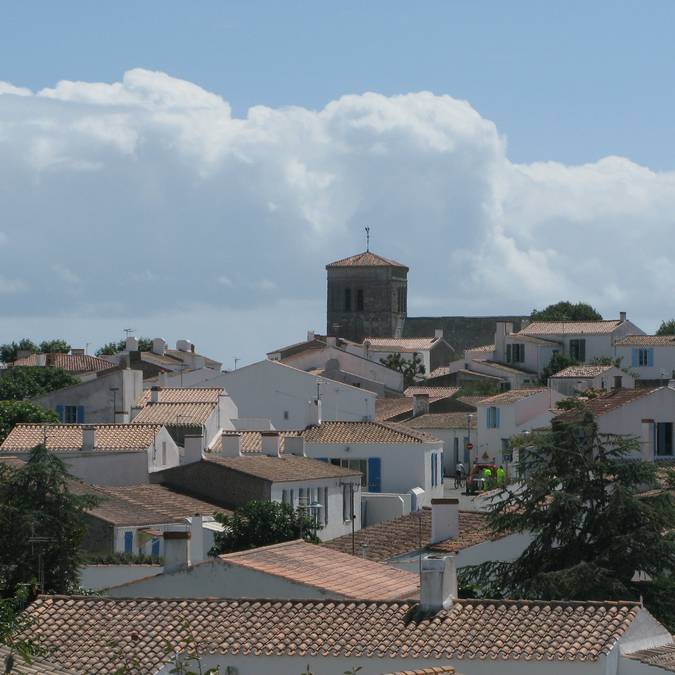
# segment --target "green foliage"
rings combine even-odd
[[[391,369],[402,373],[404,377],[404,386],[407,387],[415,385],[417,375],[423,375],[425,372],[425,368],[422,364],[422,358],[418,353],[414,353],[411,359],[406,359],[402,357],[400,353],[394,353],[383,359],[379,359],[382,364]]]
[[[61,353],[68,354],[71,350],[71,345],[62,339],[53,339],[51,340],[46,340],[41,342],[39,346],[39,351],[42,353]]]
[[[35,620],[26,615],[23,611],[29,601],[30,593],[26,586],[21,586],[16,589],[16,595],[5,599],[0,599],[0,645],[9,648],[9,653],[4,660],[4,673],[19,672],[14,670],[16,659],[15,655],[19,655],[29,665],[32,661],[32,657],[41,655],[45,653],[34,640],[25,636],[29,634]]]
[[[80,560],[79,546],[85,531],[83,517],[84,511],[98,503],[92,495],[74,495],[68,488],[66,467],[61,460],[48,452],[42,444],[33,449],[26,465],[18,469],[0,464],[0,596],[11,597],[21,585],[39,581],[39,551],[42,557],[44,574],[44,591],[50,593],[66,593],[77,585]],[[46,541],[35,545],[30,542],[31,537],[46,537]]]
[[[554,352],[549,363],[542,371],[540,379],[543,385],[547,385],[549,378],[553,375],[570,366],[577,365],[579,363],[566,355],[560,352]]]
[[[137,554],[113,552],[99,554],[83,553],[82,558],[82,564],[98,565],[131,564],[163,565],[163,558],[146,554]]]
[[[0,400],[25,400],[61,388],[79,383],[81,381],[75,376],[61,368],[22,366],[9,368],[0,378]]]
[[[214,545],[209,554],[213,556],[275,544],[302,538],[311,543],[320,543],[315,533],[319,529],[313,519],[299,509],[295,510],[290,504],[276,502],[252,501],[237,509],[231,516],[220,513],[215,515],[215,519],[226,527],[222,533],[215,533]]]
[[[27,401],[0,400],[0,443],[2,443],[14,426],[19,423],[54,423],[59,421],[55,413],[45,409],[40,406]]]
[[[483,382],[477,381],[475,382],[469,382],[462,384],[461,388],[453,395],[455,398],[469,396],[490,396],[498,394],[501,392],[499,385],[489,382]]]
[[[575,304],[567,301],[561,301],[551,305],[542,310],[533,310],[530,317],[532,321],[587,321],[602,320],[602,315],[590,305],[585,303],[580,302]]]
[[[109,342],[100,347],[96,352],[96,356],[109,355],[114,355],[126,350],[126,339],[121,339],[123,340]],[[138,337],[139,351],[150,351],[152,346],[152,339],[145,337]]]
[[[657,469],[653,464],[626,460],[629,454],[639,450],[639,441],[630,438],[600,434],[592,418],[588,415],[573,422],[557,422],[551,432],[530,436],[528,445],[521,449],[520,473],[525,479],[513,489],[506,487],[495,498],[488,513],[489,526],[495,533],[528,532],[534,539],[519,558],[512,562],[491,561],[461,570],[462,585],[480,596],[555,600],[601,600],[651,598],[646,607],[673,631],[675,619],[672,577],[667,576],[675,567],[675,539],[672,528],[675,518],[675,504],[669,491],[661,490],[648,497],[638,496],[647,487],[656,486]],[[634,582],[636,570],[653,581]]]
[[[662,321],[655,335],[675,335],[675,319],[671,319],[666,321]]]
[[[0,360],[4,363],[10,363],[16,360],[19,351],[29,351],[32,353],[38,353],[39,349],[37,345],[28,338],[24,338],[17,343],[15,342],[7,343],[0,345]]]

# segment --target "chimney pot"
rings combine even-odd
[[[413,394],[413,417],[417,417],[429,413],[429,394]]]
[[[620,312],[620,321],[622,321],[622,322],[627,320],[627,314],[625,311],[621,311],[623,312]]]
[[[420,587],[420,609],[426,613],[434,613],[450,607],[457,596],[457,581],[455,557],[451,555],[446,556],[431,554],[422,559]]]
[[[162,389],[161,386],[155,385],[154,384],[151,388],[150,393],[150,402],[153,403],[158,403],[159,401],[160,393]]]
[[[221,455],[227,457],[237,457],[241,456],[241,434],[223,431],[221,435]]]
[[[81,450],[84,452],[92,452],[95,448],[95,425],[82,425],[82,443]]]
[[[303,436],[286,436],[284,439],[284,450],[285,454],[291,454],[299,456],[306,456],[305,449],[305,441]]]
[[[442,328],[439,328],[435,329],[435,338],[438,339],[442,339],[443,337],[443,330]]]
[[[307,342],[311,342],[315,340],[315,331],[313,330],[308,330],[307,333]]]
[[[133,352],[138,351],[139,347],[139,343],[137,338],[133,336],[127,336],[125,343],[125,350],[129,352]]]
[[[263,431],[261,433],[262,451],[265,455],[273,457],[280,457],[280,437],[278,431]]]
[[[459,499],[436,498],[431,500],[432,518],[431,544],[435,544],[446,540],[457,538],[459,534]]]
[[[191,532],[184,530],[168,530],[163,532],[164,548],[164,572],[172,572],[189,566],[189,545]]]
[[[187,434],[184,436],[183,447],[183,455],[181,464],[190,464],[202,460],[203,438],[202,434],[196,434]]]

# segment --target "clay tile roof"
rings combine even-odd
[[[367,544],[365,548],[367,559],[382,562],[418,550],[420,523],[422,531],[422,546],[431,550],[449,553],[454,553],[478,544],[499,539],[504,535],[495,535],[488,529],[486,515],[475,512],[459,511],[459,537],[431,545],[431,509],[424,507],[421,511],[411,513],[389,521],[384,521],[362,529],[355,533],[355,549],[358,555],[364,550],[363,544]],[[350,534],[326,542],[322,545],[331,549],[352,554],[352,538]]]
[[[199,651],[224,655],[341,657],[355,660],[396,659],[525,661],[594,662],[610,651],[642,610],[633,602],[557,602],[501,600],[456,600],[451,607],[426,616],[413,601],[258,600],[250,599],[227,600],[212,598],[111,598],[91,596],[39,596],[26,610],[28,617],[36,620],[29,633],[42,647],[55,650],[50,660],[83,675],[109,674],[125,663],[138,661],[138,672],[155,673],[166,661],[165,645],[184,645],[190,640]]]
[[[437,666],[412,670],[398,671],[395,673],[389,673],[384,675],[460,675],[452,666],[446,665],[448,666]]]
[[[465,351],[485,353],[494,352],[496,347],[494,343],[489,345],[485,345],[477,347],[467,348]]]
[[[419,578],[417,574],[393,568],[389,566],[350,555],[298,540],[220,556],[224,562],[271,574],[300,584],[312,586],[346,598],[370,600],[387,600],[412,598],[418,595]]]
[[[205,461],[236,472],[252,476],[271,482],[287,482],[337,478],[360,475],[359,471],[340,467],[328,462],[301,456],[286,454],[280,457],[276,457],[260,454],[254,454],[238,457],[223,457],[208,452]]]
[[[487,397],[483,395],[479,396],[465,396],[457,397],[457,400],[468,405],[472,406],[476,406]]]
[[[652,346],[675,346],[675,335],[628,335],[621,338],[616,341],[616,346],[643,346],[647,347]]]
[[[329,421],[320,425],[307,428],[302,434],[306,443],[345,444],[367,444],[371,443],[396,444],[416,444],[436,440],[431,435],[415,431],[402,425],[389,422],[351,422]]]
[[[641,650],[636,652],[625,654],[626,658],[634,659],[650,666],[656,667],[664,671],[675,672],[675,641],[662,646]]]
[[[533,321],[513,336],[526,335],[531,335],[535,336],[544,335],[588,335],[607,334],[612,332],[624,322],[617,320],[601,320],[597,321]]]
[[[466,429],[469,423],[471,429],[477,429],[477,417],[474,413],[468,421],[466,412],[450,412],[448,413],[431,413],[425,414],[404,422],[405,426],[417,429]]]
[[[224,432],[228,435],[233,435],[238,434],[240,437],[240,451],[245,454],[252,453],[262,453],[262,432],[258,431],[233,431],[230,433]],[[285,450],[285,439],[288,437],[296,437],[300,435],[301,431],[279,431],[280,445],[280,450],[283,454]],[[216,454],[222,452],[222,434],[218,434],[208,450]]]
[[[410,397],[421,394],[426,394],[430,396],[430,398],[436,398],[451,397],[459,391],[459,387],[444,387],[422,386],[412,386],[405,389],[404,394],[406,397]]]
[[[208,403],[217,404],[220,396],[224,393],[224,388],[161,388],[158,392],[158,403]],[[150,403],[151,397],[151,390],[145,390],[135,402],[135,406],[139,407],[143,407]]]
[[[600,416],[632,402],[640,398],[650,395],[658,389],[650,389],[646,388],[638,389],[625,389],[613,389],[605,394],[593,399],[589,399],[585,401],[585,407],[596,416]]]
[[[87,511],[90,515],[116,526],[146,526],[182,522],[185,518],[196,514],[205,515],[213,515],[218,512],[231,513],[219,505],[176,492],[159,484],[142,484],[118,487],[106,486],[93,486],[79,481],[71,480],[68,485],[71,491],[78,494],[91,494],[99,498],[100,503]]]
[[[404,353],[430,349],[439,341],[436,337],[424,338],[386,338],[366,337],[363,342],[368,343],[370,347],[374,351],[384,350],[389,351],[404,352]]]
[[[549,391],[548,388],[540,388],[516,389],[507,391],[497,395],[482,399],[479,404],[488,406],[509,404]]]
[[[58,368],[75,373],[98,372],[110,369],[117,365],[105,359],[89,355],[75,355],[60,353],[51,353],[43,355],[46,357],[46,365],[50,367]],[[11,365],[15,367],[28,366],[37,366],[37,359],[38,355],[34,354],[14,361]]]
[[[206,423],[216,408],[217,403],[149,403],[144,406],[133,420],[133,424],[155,424],[177,426],[192,426]]]
[[[82,425],[72,424],[17,424],[8,435],[0,447],[0,452],[11,454],[21,451],[26,452],[43,442],[46,434],[48,451],[67,451],[80,450],[83,443]],[[123,424],[107,425],[95,425],[95,451],[145,451],[152,443],[161,426],[154,424]]]
[[[614,367],[611,365],[576,365],[574,366],[570,366],[551,376],[554,378],[593,378]]]
[[[408,270],[408,267],[398,262],[383,257],[368,251],[362,253],[356,254],[349,257],[332,262],[326,265],[326,269],[337,267],[396,267]]]
[[[17,675],[74,675],[74,671],[64,669],[57,665],[50,663],[49,656],[43,657],[31,656],[31,664],[24,660],[21,655],[14,652],[14,666],[11,672]],[[5,658],[10,654],[10,650],[7,646],[0,645],[0,663],[4,663]]]

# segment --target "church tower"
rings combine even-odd
[[[327,264],[327,335],[339,337],[359,342],[368,337],[401,337],[407,310],[407,280],[408,266],[385,258],[368,251]]]

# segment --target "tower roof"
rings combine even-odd
[[[381,266],[401,268],[406,270],[410,269],[407,266],[393,260],[388,259],[368,251],[366,251],[328,264],[325,268],[342,267],[379,267]]]

